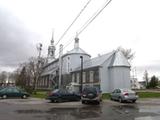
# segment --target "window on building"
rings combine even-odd
[[[78,73],[77,72],[76,77],[77,81],[75,82],[79,83],[80,79],[80,74]]]
[[[67,67],[67,71],[70,72],[70,57],[68,57],[68,62],[66,63],[68,63]]]
[[[73,72],[72,77],[72,82],[76,82],[75,79],[75,74]]]
[[[92,75],[94,75],[94,71],[90,71],[90,82],[93,83],[94,76]]]
[[[86,72],[83,72],[83,83],[86,83]]]
[[[94,82],[99,82],[99,73],[98,69],[94,71]]]
[[[89,78],[90,74],[89,76],[89,71],[87,71],[86,74],[86,83],[89,83]]]

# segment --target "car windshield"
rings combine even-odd
[[[60,89],[56,89],[51,92],[56,93],[59,91],[59,90]]]
[[[0,91],[2,92],[6,90],[6,88],[2,89]]]
[[[17,89],[17,90],[23,92],[27,92],[25,90],[18,87],[14,88]]]
[[[97,92],[96,88],[90,87],[89,88],[85,88],[84,91],[86,93],[92,92],[96,93]]]

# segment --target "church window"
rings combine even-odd
[[[83,83],[86,83],[86,72],[83,72]]]
[[[77,81],[75,82],[79,83],[80,79],[80,76],[78,72],[76,75]]]
[[[73,72],[72,77],[72,82],[76,82],[75,79],[75,74]]]
[[[90,81],[92,84],[94,77],[93,74],[94,76],[94,71],[90,71]]]
[[[86,74],[86,83],[89,83],[89,78],[90,74],[89,76],[89,71],[87,71]]]
[[[98,82],[99,80],[99,73],[98,68],[96,71],[95,69],[94,76],[94,82]]]

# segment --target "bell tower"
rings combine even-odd
[[[54,45],[54,32],[52,30],[52,37],[50,42],[52,43],[48,46],[48,62],[49,62],[55,59],[55,51],[56,49]]]

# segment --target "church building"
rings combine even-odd
[[[115,50],[103,55],[99,55],[98,57],[93,58],[87,53],[82,49],[79,46],[79,40],[77,36],[75,39],[74,48],[68,52],[64,54],[62,54],[60,58],[55,58],[55,49],[53,37],[52,36],[51,44],[48,49],[48,61],[44,67],[43,66],[43,71],[41,75],[41,79],[38,82],[38,88],[48,89],[52,89],[61,87],[69,89],[72,91],[79,92],[82,86],[82,90],[85,86],[94,86],[101,90],[103,94],[104,93],[108,93],[112,91],[113,89],[118,88],[131,88],[130,77],[130,64],[121,51]]]

